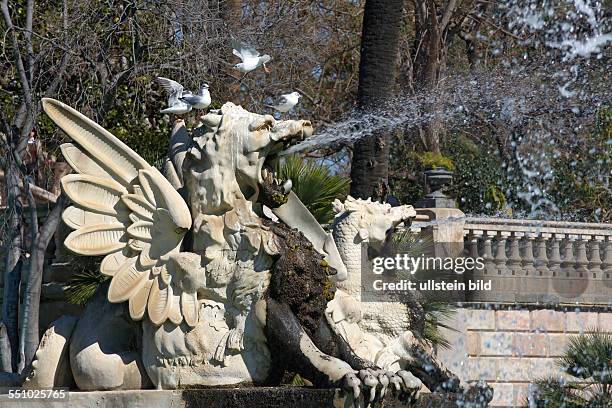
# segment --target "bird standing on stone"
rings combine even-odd
[[[235,39],[232,39],[233,54],[240,58],[242,62],[233,66],[245,75],[240,79],[242,79],[250,72],[263,65],[265,72],[269,72],[265,64],[271,60],[270,56],[266,54],[262,55],[252,46],[241,42]]]
[[[207,108],[211,103],[211,98],[208,85],[204,84],[200,89],[199,93],[197,94],[188,93],[184,93],[182,99],[186,102],[190,104],[194,109],[198,109],[202,110]]]
[[[284,113],[288,112],[290,110],[298,103],[301,96],[299,92],[294,91],[288,94],[284,94],[280,96],[277,102],[273,105],[266,105],[266,106],[274,109],[279,112]]]

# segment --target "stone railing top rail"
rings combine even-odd
[[[612,224],[575,222],[520,219],[490,218],[474,217],[466,217],[465,221],[464,230],[466,234],[470,231],[491,231],[539,234],[576,235],[605,236],[612,237]]]

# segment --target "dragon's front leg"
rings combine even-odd
[[[312,381],[315,386],[322,387],[341,387],[352,400],[358,400],[362,393],[371,402],[377,398],[382,398],[390,384],[396,390],[411,394],[420,388],[421,383],[409,374],[401,371],[397,375],[383,371],[354,355],[346,343],[340,342],[335,346],[340,358],[327,354],[318,347],[313,340],[322,341],[317,334],[314,340],[303,329],[298,319],[288,306],[273,299],[269,298],[267,304],[266,332],[273,359],[273,365],[277,371],[272,374],[275,379],[280,379],[285,370],[296,372]],[[331,347],[328,341],[326,348]]]

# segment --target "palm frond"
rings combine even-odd
[[[447,349],[451,348],[450,342],[445,338],[440,329],[441,328],[457,332],[458,330],[443,322],[453,317],[456,313],[456,306],[450,302],[438,299],[434,299],[427,296],[422,296],[419,301],[425,315],[425,321],[423,337],[429,341],[435,346]]]
[[[590,333],[586,333],[578,336],[571,337],[567,348],[562,357],[558,359],[557,364],[569,374],[575,377],[585,379],[592,379],[597,383],[609,385],[612,384],[612,333],[602,331],[598,329],[592,329]]]
[[[320,224],[327,224],[332,220],[334,216],[332,204],[335,199],[344,199],[348,193],[350,180],[339,176],[332,175],[327,167],[312,161],[307,161],[297,156],[290,156],[277,166],[276,172],[278,177],[284,179],[291,179],[293,185],[292,190],[296,194],[317,220]]]
[[[453,331],[458,331],[444,322],[453,316],[456,312],[455,307],[451,302],[430,296],[420,294],[417,300],[423,312],[424,323],[422,326],[422,333],[414,333],[428,340],[432,345],[450,350],[451,346],[449,341],[445,338],[440,329],[443,328]],[[397,252],[405,253],[412,257],[418,257],[422,255],[431,253],[434,247],[433,239],[429,238],[425,238],[419,233],[412,232],[408,228],[395,233],[392,237],[391,243],[397,250]],[[412,275],[406,275],[406,271],[398,271],[398,277],[402,279],[414,279]]]
[[[68,302],[79,305],[85,304],[96,292],[100,284],[110,279],[110,276],[103,275],[96,270],[84,270],[74,274],[72,278],[65,287],[66,295]]]
[[[533,406],[540,408],[580,408],[589,406],[587,400],[580,395],[583,387],[574,382],[568,382],[552,377],[537,379],[534,383],[535,387],[534,391],[530,397],[532,401],[524,401],[526,405]]]

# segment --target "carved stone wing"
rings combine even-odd
[[[173,283],[169,263],[171,257],[179,253],[182,240],[192,223],[190,212],[184,200],[158,170],[151,166],[136,153],[104,128],[68,106],[56,100],[45,98],[42,105],[46,113],[76,144],[67,143],[60,146],[64,157],[76,173],[65,176],[61,179],[62,186],[73,205],[67,208],[62,215],[64,222],[74,230],[65,241],[65,246],[75,253],[88,256],[105,256],[101,264],[101,273],[112,277],[107,299],[114,303],[128,301],[131,318],[140,321],[146,312],[153,323],[159,325],[169,320],[178,325],[184,320],[191,326],[195,326],[198,317],[192,304],[197,303],[196,293],[184,293],[177,282]]]

